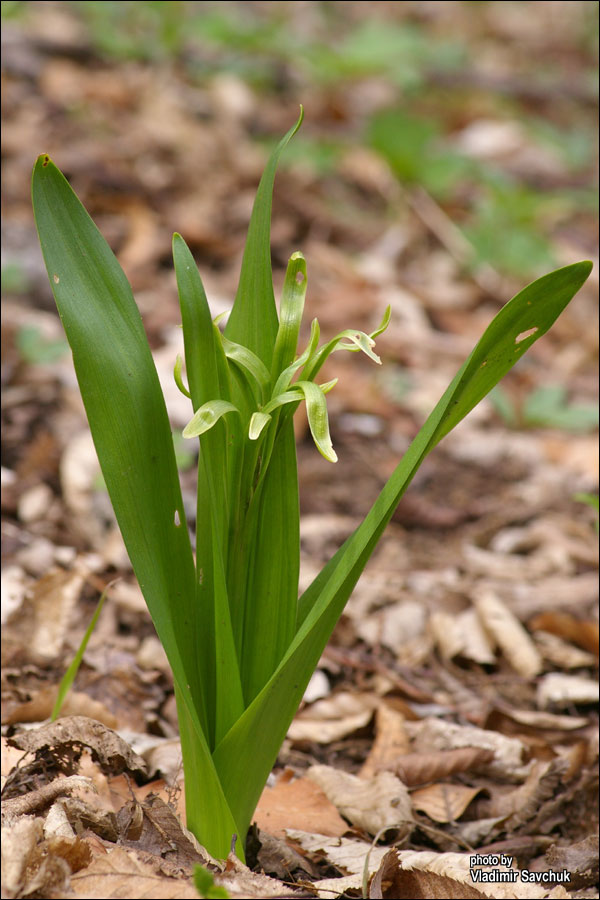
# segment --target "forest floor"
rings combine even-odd
[[[253,197],[269,149],[305,105],[305,124],[276,176],[271,247],[277,297],[289,255],[300,248],[308,263],[307,323],[316,315],[326,337],[350,326],[371,331],[391,304],[392,324],[376,343],[384,365],[337,353],[324,374],[340,381],[328,400],[336,466],[319,457],[302,420],[297,427],[301,496],[302,589],[357,525],[450,380],[498,308],[537,274],[594,255],[598,234],[592,194],[596,100],[592,84],[594,3],[303,3],[113,4],[3,3],[2,522],[2,669],[3,897],[198,897],[190,875],[207,854],[183,830],[182,772],[171,674],[126,555],[103,483],[36,237],[29,199],[30,168],[41,151],[54,157],[116,253],[132,284],[161,377],[176,438],[186,508],[194,509],[195,451],[177,436],[191,415],[170,374],[182,341],[170,246],[172,231],[181,231],[196,256],[214,315],[231,307]],[[243,866],[232,857],[212,871],[232,897],[598,897],[597,712],[598,697],[597,443],[597,269],[556,324],[502,383],[427,459],[403,500],[346,608],[295,718],[258,807]],[[103,588],[116,578],[57,723],[49,722],[60,679],[75,654]],[[471,871],[514,873],[514,880],[483,884]],[[390,123],[390,108],[403,124],[401,143]],[[499,858],[495,865],[472,863],[473,854]]]

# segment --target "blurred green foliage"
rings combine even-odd
[[[26,294],[30,287],[29,279],[25,270],[18,262],[9,262],[1,266],[1,289],[2,293],[21,294]]]
[[[25,325],[20,328],[16,335],[16,345],[22,359],[26,362],[32,364],[52,364],[71,351],[65,338],[54,339],[48,338],[42,334],[41,330],[36,325]]]
[[[391,109],[370,113],[368,103],[352,122],[335,123],[335,133],[305,135],[292,147],[284,165],[304,164],[318,177],[334,172],[345,151],[361,140],[386,159],[402,185],[423,187],[447,211],[473,248],[471,264],[474,269],[486,261],[503,273],[522,280],[560,263],[552,250],[552,237],[584,215],[597,215],[597,191],[588,186],[596,149],[592,117],[571,111],[553,121],[552,106],[545,117],[532,113],[531,106],[484,87],[486,116],[501,121],[516,121],[531,142],[531,150],[549,151],[564,164],[565,178],[549,185],[512,173],[499,163],[476,159],[459,150],[454,135],[474,116],[472,100],[479,85],[457,82],[450,88],[440,88],[440,78],[477,70],[473,57],[486,31],[435,28],[434,17],[415,15],[416,4],[398,4],[402,11],[379,9],[351,17],[341,2],[313,2],[303,11],[294,3],[199,2],[183,0],[64,0],[63,6],[77,16],[94,51],[109,60],[181,65],[192,83],[201,84],[222,71],[236,75],[264,96],[288,94],[293,105],[314,90],[324,93],[340,91],[348,98],[362,81],[373,79],[386,83],[397,100]],[[597,14],[577,9],[580,22],[579,46],[572,48],[581,54],[580,77],[593,85]],[[39,4],[7,1],[2,3],[3,17],[22,15]],[[559,73],[548,69],[549,59],[542,56],[538,62],[539,80],[552,93],[549,81]],[[490,4],[467,3],[469,17],[481,17]]]
[[[562,385],[541,386],[531,391],[525,399],[520,410],[503,387],[498,385],[490,392],[489,397],[496,411],[510,427],[542,427],[555,428],[572,432],[584,432],[591,431],[598,427],[599,413],[597,405],[589,403],[574,404],[569,401],[567,389]]]
[[[557,224],[583,209],[594,210],[596,203],[596,193],[591,189],[550,191],[531,186],[502,170],[497,164],[476,160],[455,150],[443,132],[441,122],[407,113],[401,108],[378,113],[372,117],[367,136],[368,143],[383,156],[403,183],[422,185],[439,203],[451,203],[463,213],[459,225],[474,248],[473,265],[486,261],[506,273],[521,277],[533,271],[557,265],[548,236],[548,226]],[[559,145],[575,171],[589,163],[593,148],[592,140],[579,133],[577,140],[566,138]],[[545,129],[537,124],[545,140],[549,140],[555,131],[550,127]]]

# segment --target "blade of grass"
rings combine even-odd
[[[113,579],[105,588],[100,597],[89,625],[72,661],[60,682],[57,696],[50,719],[53,723],[58,717],[67,695],[74,681],[81,664],[87,645],[96,625],[105,601],[109,588],[117,582]]]

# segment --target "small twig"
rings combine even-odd
[[[85,776],[73,775],[64,778],[60,778],[38,789],[19,797],[7,799],[2,804],[2,818],[14,818],[24,815],[30,815],[43,810],[50,806],[55,800],[62,796],[72,794],[75,790],[83,788],[98,792],[91,779]]]

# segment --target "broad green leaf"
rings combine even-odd
[[[202,283],[192,255],[179,234],[173,237],[173,251],[184,331],[185,350],[195,414],[188,427],[194,436],[200,436],[200,452],[198,464],[196,539],[197,568],[196,607],[202,651],[194,650],[194,662],[203,699],[203,728],[211,749],[243,709],[238,659],[236,654],[226,581],[226,558],[224,554],[230,526],[230,487],[228,482],[230,445],[241,438],[240,416],[228,417],[232,427],[226,427],[223,417],[236,408],[226,398],[231,392],[228,366],[219,332],[212,320]],[[206,400],[209,390],[221,397],[213,402]]]
[[[114,255],[68,184],[47,155],[41,155],[34,166],[32,185],[33,206],[41,247],[58,308],[72,350],[75,369],[100,464],[131,562],[173,671],[180,708],[186,710],[189,733],[193,733],[194,758],[200,780],[190,782],[191,817],[198,820],[197,838],[208,841],[216,854],[227,855],[232,833],[240,831],[223,792],[200,722],[204,701],[193,661],[200,636],[197,631],[194,566],[177,473],[170,427],[153,360],[131,289]]]
[[[282,152],[302,123],[303,111],[302,107],[297,121],[280,142],[268,161],[258,188],[250,221],[236,298],[224,334],[231,340],[244,345],[254,353],[270,368],[278,326],[272,281],[270,238],[270,228],[273,186],[277,165]]]
[[[291,418],[281,423],[263,480],[259,485],[248,516],[251,533],[247,582],[242,656],[240,664],[245,701],[249,703],[272,675],[295,634],[299,570],[299,506],[297,469],[293,422]],[[276,559],[282,564],[274,565]]]
[[[453,426],[464,417],[524,353],[523,342],[528,347],[549,328],[587,278],[592,264],[584,261],[556,271],[534,282],[517,295],[499,312],[443,396],[378,497],[366,518],[315,579],[299,602],[297,632],[280,664],[266,685],[215,750],[214,758],[226,795],[234,802],[239,822],[249,821],[266,778],[312,673],[350,594],[400,499],[425,456]],[[256,751],[243,778],[236,765],[239,749],[251,740]]]

